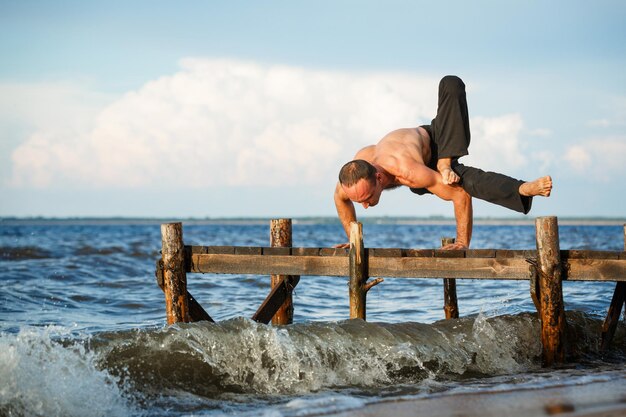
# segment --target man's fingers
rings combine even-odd
[[[344,243],[342,244],[338,244],[333,246],[333,248],[348,248],[350,247],[350,243]]]
[[[441,248],[444,250],[462,250],[467,249],[467,246],[464,245],[460,243],[453,243],[451,244],[445,245],[445,246]]]

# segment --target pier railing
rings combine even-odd
[[[626,251],[560,250],[557,217],[536,218],[536,250],[469,249],[465,250],[380,248],[365,248],[363,244],[362,224],[351,223],[350,249],[292,247],[290,219],[271,220],[270,229],[270,247],[216,246],[184,246],[181,223],[162,224],[162,257],[157,263],[157,281],[165,294],[167,319],[168,323],[213,320],[187,290],[187,273],[239,274],[271,275],[271,291],[252,318],[262,323],[291,324],[293,317],[292,291],[302,275],[349,277],[350,318],[366,319],[366,295],[370,288],[388,278],[444,279],[444,309],[446,318],[458,318],[455,284],[456,279],[524,280],[530,281],[530,293],[541,319],[544,364],[562,363],[565,359],[566,325],[562,289],[562,281],[612,281],[617,283],[602,334],[602,350],[607,348],[614,334],[626,297]]]

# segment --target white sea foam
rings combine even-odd
[[[18,334],[0,333],[0,414],[7,415],[47,416],[125,416],[133,413],[132,407],[124,397],[118,385],[118,381],[107,372],[97,368],[93,353],[86,351],[82,344],[76,342],[65,347],[55,339],[68,332],[64,328],[23,328]]]

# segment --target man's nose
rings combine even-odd
[[[369,203],[365,202],[363,202],[362,205],[366,210],[369,206]]]

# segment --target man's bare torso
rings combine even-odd
[[[427,165],[431,160],[430,138],[426,130],[420,127],[415,128],[403,128],[391,132],[384,137],[375,145],[368,146],[357,152],[354,159],[362,159],[379,166],[384,169],[387,173],[396,178],[402,175],[405,170],[413,164],[417,163],[423,165]],[[390,185],[391,187],[401,185],[401,181],[395,180]]]

